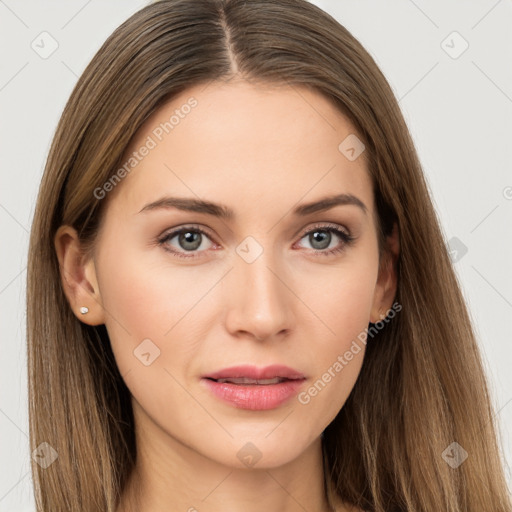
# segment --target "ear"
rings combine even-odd
[[[370,322],[375,323],[386,317],[388,312],[392,305],[396,294],[397,284],[397,263],[400,243],[399,242],[398,229],[396,221],[393,226],[392,234],[387,237],[386,242],[387,246],[379,266],[379,273],[374,294],[374,298],[371,311]]]
[[[95,265],[92,257],[86,258],[76,230],[70,226],[65,225],[58,228],[54,239],[54,243],[59,263],[60,274],[64,292],[75,314],[80,321],[90,325],[99,325],[104,323],[104,314],[99,287],[97,282]],[[89,311],[85,314],[80,311],[84,306]]]

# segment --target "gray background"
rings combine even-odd
[[[488,374],[501,433],[508,480],[511,484],[512,446],[512,374],[510,367],[512,360],[512,274],[510,270],[512,259],[512,29],[512,5],[511,0],[460,2],[406,0],[385,2],[357,0],[318,0],[314,2],[339,20],[370,52],[393,87],[417,147],[463,290],[476,326]],[[0,75],[0,225],[1,229],[0,312],[1,317],[0,398],[0,512],[33,511],[28,434],[25,322],[25,290],[28,237],[38,186],[53,133],[64,105],[80,73],[111,31],[147,2],[131,0],[14,1],[0,0],[0,41],[2,52]],[[40,55],[52,49],[52,44],[59,46],[50,56]]]

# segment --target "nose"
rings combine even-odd
[[[235,337],[251,337],[259,341],[270,339],[275,340],[281,337],[285,337],[293,328],[294,317],[293,304],[295,298],[293,292],[289,289],[291,277],[286,275],[283,270],[284,267],[271,258],[270,250],[265,250],[255,261],[249,263],[237,256],[234,263],[235,267],[229,274],[225,292],[227,296],[225,302],[227,306],[225,317],[226,329]]]

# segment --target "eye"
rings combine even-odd
[[[164,249],[179,257],[188,258],[193,258],[198,256],[198,252],[208,249],[207,245],[205,241],[210,239],[208,233],[199,227],[183,227],[167,233],[158,240],[159,245],[163,246]],[[176,237],[176,244],[171,243]]]
[[[330,224],[329,225],[319,224],[305,232],[301,238],[301,240],[306,239],[312,246],[313,251],[323,256],[328,256],[333,254],[342,252],[347,246],[351,245],[354,239],[348,232],[343,230],[339,226]],[[336,243],[336,239],[343,241]]]

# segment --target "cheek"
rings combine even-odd
[[[310,411],[310,415],[321,418],[325,426],[331,421],[342,407],[356,382],[362,366],[365,352],[365,336],[368,325],[377,275],[378,259],[360,258],[356,261],[349,261],[330,275],[315,276],[316,287],[309,281],[304,284],[303,292],[304,302],[309,305],[316,315],[310,315],[309,329],[310,333],[308,337],[315,340],[314,349],[307,348],[315,372],[310,384],[298,398],[300,403]]]
[[[103,304],[107,312],[107,321],[115,332],[119,331],[120,323],[125,327],[124,338],[128,329],[135,342],[140,337],[154,337],[160,339],[201,300],[218,278],[217,272],[196,266],[181,266],[174,263],[171,255],[167,256],[163,248],[151,247],[140,248],[141,242],[127,238],[123,240],[119,236],[116,243],[112,235],[112,243],[105,244],[98,259],[100,272],[99,281]],[[108,232],[104,238],[110,237]]]
[[[341,343],[341,347],[350,339],[355,336],[368,325],[373,299],[375,284],[372,271],[368,269],[366,274],[362,272],[361,273],[353,272],[339,279],[339,281],[331,285],[325,294],[323,308],[334,336],[330,336],[332,344],[336,338]]]
[[[214,275],[199,280],[192,270],[186,271],[155,263],[140,253],[129,254],[122,250],[122,257],[116,258],[113,251],[106,249],[104,254],[109,256],[100,262],[101,274],[99,281],[102,299],[106,314],[105,323],[118,369],[135,400],[156,418],[164,411],[171,409],[187,410],[190,398],[172,376],[182,381],[181,372],[186,373],[189,367],[194,338],[195,321],[199,312],[204,312],[200,301],[214,282]]]
[[[198,266],[180,267],[167,262],[165,257],[155,249],[146,252],[131,250],[127,247],[116,251],[120,245],[112,244],[105,248],[98,260],[100,290],[106,317],[105,322],[117,364],[122,375],[129,375],[132,384],[142,368],[156,370],[144,373],[145,379],[167,368],[172,372],[176,368],[186,371],[192,353],[197,346],[196,340],[201,340],[215,315],[212,309],[216,305],[206,298],[224,273],[226,269]],[[144,362],[152,361],[149,367],[145,367]],[[140,361],[140,355],[149,353],[145,356]]]
[[[303,273],[306,278],[300,286],[302,290],[300,293],[304,301],[317,316],[314,322],[323,333],[319,338],[324,340],[325,346],[324,354],[341,349],[368,326],[374,295],[377,277],[378,259],[370,248],[364,250],[353,252],[338,266],[319,269],[315,272]]]

